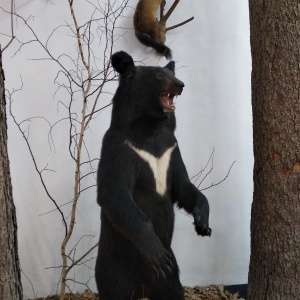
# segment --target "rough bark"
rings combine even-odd
[[[300,7],[299,0],[249,0],[252,62],[252,101],[253,113],[254,165],[254,195],[251,216],[251,253],[249,273],[248,300],[269,300],[273,299],[292,300],[299,299],[300,267],[300,95]]]
[[[1,47],[0,49],[0,299],[11,300],[20,300],[23,298],[22,293],[19,264],[17,238],[17,229],[16,214],[12,196],[12,190],[7,149],[7,138],[6,107],[4,89],[4,75],[2,67],[2,58]]]

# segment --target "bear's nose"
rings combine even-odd
[[[183,82],[179,80],[178,80],[176,84],[178,87],[183,88],[185,86]]]
[[[177,81],[176,85],[181,88],[184,88],[184,83],[182,81],[178,80]]]

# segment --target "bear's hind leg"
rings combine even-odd
[[[172,273],[166,274],[168,278],[164,279],[162,278],[156,281],[155,280],[151,286],[150,299],[151,300],[184,300],[184,290],[179,278],[179,269],[174,255],[172,250],[170,248],[169,250],[172,258],[173,268]]]
[[[127,270],[123,268],[113,259],[102,259],[98,257],[96,262],[95,277],[100,300],[137,300],[141,298],[144,293],[144,287],[138,282],[134,278]]]
[[[142,287],[138,288],[131,283],[133,282],[128,281],[128,278],[122,277],[117,280],[114,277],[114,280],[110,280],[107,278],[105,278],[105,281],[101,282],[97,281],[97,285],[98,289],[99,297],[102,300],[110,300],[114,299],[119,300],[136,300],[140,299],[142,294],[143,294],[142,289]]]
[[[149,298],[152,300],[184,300],[184,290],[179,280],[179,277],[177,280],[174,276],[173,278],[168,278],[164,281],[162,279],[161,284],[154,286]]]

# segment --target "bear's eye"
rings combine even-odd
[[[161,78],[162,80],[163,75],[162,77],[162,73],[157,73],[156,76],[156,78],[160,80]]]

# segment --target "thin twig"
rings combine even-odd
[[[207,162],[205,166],[196,174],[190,178],[190,180],[195,179],[193,178],[197,177],[195,181],[195,183],[202,174],[207,167],[209,163],[214,155],[215,148],[214,147]]]
[[[41,172],[38,167],[37,164],[36,160],[29,142],[27,137],[21,127],[20,123],[18,123],[12,111],[12,99],[11,101],[12,94],[8,92],[9,94],[9,103],[10,103],[9,107],[9,111],[12,118],[18,129],[21,133],[25,141],[31,157],[33,161],[34,165],[35,168],[39,176],[41,182],[46,193],[48,197],[54,204],[56,208],[59,212],[61,215],[63,224],[65,228],[65,235],[67,235],[67,225],[65,217],[62,211],[53,197],[51,196],[49,191],[47,187]],[[23,86],[23,82],[22,85]]]
[[[166,32],[170,30],[174,29],[183,25],[193,20],[195,18],[193,17],[192,17],[188,19],[187,20],[177,24],[178,25],[174,25],[170,27],[168,27],[166,28]]]
[[[99,242],[98,242],[84,254],[78,259],[67,268],[67,274],[73,267],[74,266],[76,265],[89,254],[98,246]]]
[[[29,277],[25,274],[25,273],[21,268],[21,272],[25,277],[28,281],[31,287],[31,289],[35,298],[37,298],[37,294],[36,293],[32,282]]]
[[[218,185],[225,181],[228,177],[232,168],[235,163],[235,160],[231,165],[226,175],[223,179],[216,183],[212,183],[210,186],[200,189],[200,191],[206,190],[213,187]]]
[[[11,9],[10,13],[11,17],[11,38],[7,44],[7,45],[3,47],[2,52],[2,53],[8,48],[15,38],[14,31],[13,15],[14,13],[14,0],[11,0]],[[4,12],[6,10],[4,10],[1,8]]]

